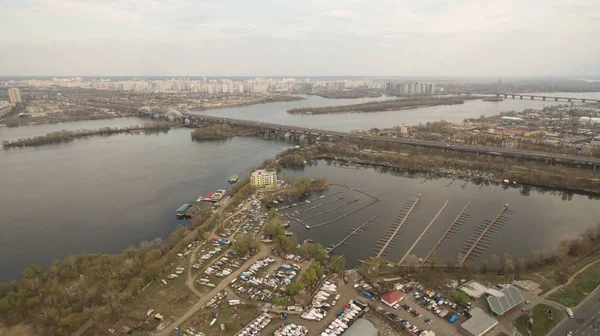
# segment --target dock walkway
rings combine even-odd
[[[397,226],[396,228],[382,247],[376,255],[376,258],[379,258],[387,248],[392,241],[393,240],[400,229],[411,215],[414,209],[419,202],[421,198],[421,195],[419,194],[409,209],[406,214]]]
[[[407,251],[399,262],[398,264],[401,265],[404,261],[410,254],[414,248],[422,238],[428,230],[437,219],[448,203],[450,199],[446,199],[444,203],[441,208],[422,232]]]
[[[464,213],[471,203],[471,201],[469,201],[457,216],[445,232],[438,241],[433,247],[426,257],[424,258],[423,263],[427,262],[439,246],[444,239],[448,237],[448,235],[462,217]]]
[[[468,250],[460,261],[458,266],[463,266],[463,265],[474,250],[483,238],[485,235],[500,218],[507,210],[509,205],[505,205],[502,210],[485,228],[479,235]]]
[[[381,211],[380,213],[369,219],[369,220],[362,224],[357,228],[353,230],[344,238],[339,242],[331,247],[328,252],[331,252],[341,245],[345,243],[349,238],[361,231],[363,227],[364,227],[373,221],[382,214]]]

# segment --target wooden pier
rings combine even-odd
[[[474,241],[471,246],[459,262],[459,266],[462,266],[469,257],[473,251],[479,244],[482,240],[485,235],[500,218],[507,210],[509,205],[505,205],[499,214],[491,221],[487,225],[481,232],[477,238]]]
[[[379,251],[376,255],[376,258],[379,258],[385,251],[389,245],[395,238],[398,232],[403,226],[404,224],[411,215],[416,206],[419,202],[421,198],[421,195],[419,194],[408,210],[404,217],[402,219],[397,225],[397,226],[391,234],[389,234],[389,238],[387,240],[381,247]]]
[[[346,217],[364,209],[378,202],[380,200],[376,200],[366,205],[355,210],[340,216],[332,220],[318,224],[312,226],[306,225],[304,227],[308,229],[315,228],[330,224]]]
[[[452,231],[455,227],[458,222],[463,218],[464,213],[471,203],[471,201],[469,201],[457,216],[451,224],[446,231],[441,237],[424,259],[423,263],[427,262],[439,246],[444,239],[447,238]]]
[[[441,208],[422,232],[413,243],[398,263],[400,266],[404,261],[410,254],[414,248],[422,238],[428,230],[436,220],[449,202],[448,198],[444,203]]]
[[[380,213],[369,219],[369,220],[362,224],[357,228],[351,231],[346,237],[336,244],[331,246],[329,250],[330,253],[341,245],[346,243],[345,242],[354,235],[359,233],[357,232],[362,232],[364,227],[373,221],[382,214],[381,211]]]

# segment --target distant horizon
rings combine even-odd
[[[514,79],[523,80],[534,79],[532,80],[547,79],[578,80],[600,80],[600,75],[575,76],[571,75],[545,75],[513,76],[442,76],[420,75],[366,75],[362,76],[348,75],[255,75],[233,75],[229,76],[225,75],[34,75],[30,76],[26,75],[19,75],[17,76],[0,76],[0,81],[14,80],[35,79],[70,78],[95,79],[97,78],[106,79],[116,78],[123,79],[132,79],[136,78],[143,79],[199,79],[203,78],[212,79],[252,79],[256,78],[279,79],[287,78],[302,79],[317,79],[321,80],[334,79],[357,79],[374,80],[383,79],[387,80],[402,79],[406,80],[413,79],[443,80],[462,79],[497,80]]]

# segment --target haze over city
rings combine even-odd
[[[600,2],[581,0],[565,2],[531,1],[477,1],[465,0],[391,1],[333,0],[283,1],[93,0],[23,0],[0,4],[0,47],[3,51],[0,74],[6,76],[60,76],[163,75],[174,76],[213,75],[232,76],[311,76],[322,75],[355,76],[395,75],[420,76],[567,76],[592,77],[600,74]]]

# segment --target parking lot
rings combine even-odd
[[[398,315],[399,319],[408,321],[412,325],[421,330],[430,330],[436,333],[436,335],[460,335],[457,329],[460,323],[459,321],[452,324],[430,311],[420,306],[421,299],[415,299],[414,292],[409,293],[402,293],[404,296],[403,300],[398,304],[403,305],[407,305],[423,315],[421,318],[418,318],[401,307],[397,309],[392,308],[380,301],[372,301],[378,309]],[[425,322],[428,319],[433,323],[429,324]]]

